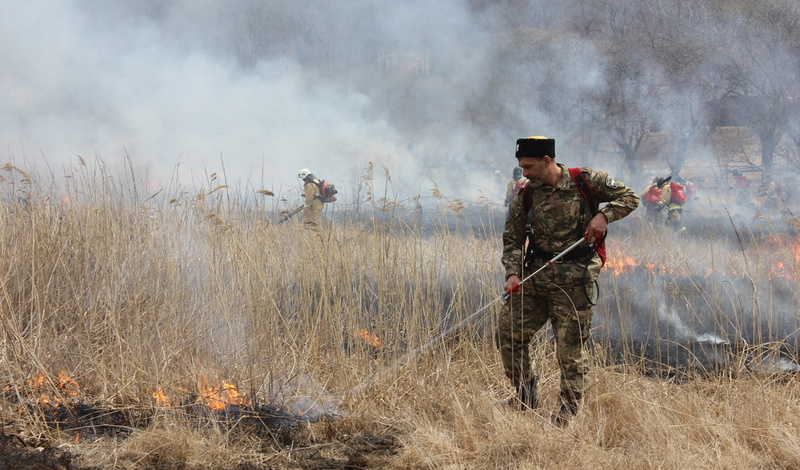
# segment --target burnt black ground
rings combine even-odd
[[[0,433],[0,470],[95,470],[90,467],[79,467],[73,462],[74,458],[70,453],[52,446],[47,443],[38,442],[34,444],[27,444],[19,437]]]

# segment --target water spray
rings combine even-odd
[[[416,349],[407,353],[395,361],[371,380],[358,386],[353,390],[352,395],[357,396],[370,385],[390,373],[393,372],[415,357],[431,348],[436,343],[448,337],[452,334],[459,331],[467,324],[478,317],[490,307],[499,301],[507,301],[512,293],[516,292],[523,284],[548,267],[552,266],[561,258],[582,244],[587,238],[581,238],[566,249],[558,254],[548,261],[538,269],[521,280],[509,288],[502,294],[483,306],[466,318],[457,324],[452,326]]]

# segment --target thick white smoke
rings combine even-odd
[[[385,4],[370,2],[291,2],[213,1],[171,2],[151,0],[136,3],[86,0],[44,0],[30,4],[1,0],[4,13],[0,19],[0,145],[0,159],[25,167],[51,168],[57,178],[63,169],[77,165],[79,155],[87,160],[99,159],[112,169],[131,163],[138,170],[146,169],[152,187],[166,184],[179,164],[181,184],[196,185],[212,172],[222,173],[223,165],[229,183],[240,181],[258,188],[276,188],[296,184],[297,169],[307,167],[320,177],[337,181],[342,189],[368,161],[384,164],[411,195],[433,186],[430,182],[461,162],[471,164],[476,158],[463,158],[466,153],[483,154],[482,161],[498,163],[492,168],[458,168],[464,177],[455,183],[441,177],[437,183],[453,197],[474,198],[483,190],[500,193],[502,181],[485,181],[485,175],[500,167],[507,174],[512,166],[513,136],[502,142],[504,155],[497,155],[499,143],[484,140],[455,114],[468,95],[481,87],[488,74],[486,58],[492,47],[461,1]],[[398,121],[375,101],[382,87],[408,86],[408,92],[426,95],[428,110],[412,110],[423,118],[446,122],[439,132],[413,136],[390,122]],[[303,39],[350,45],[355,59],[347,74],[324,74],[325,67],[310,67],[299,62],[298,41]],[[381,66],[406,73],[409,67],[424,76],[433,65],[438,83],[426,85],[371,79]],[[281,20],[299,18],[306,23],[285,23],[285,32],[266,36]],[[251,64],[241,64],[247,47],[263,49]],[[265,16],[263,26],[256,22],[256,13]],[[247,38],[262,33],[266,39]]]

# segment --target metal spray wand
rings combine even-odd
[[[517,291],[523,283],[529,280],[548,267],[554,264],[565,255],[573,250],[585,242],[586,238],[581,238],[547,262],[534,272],[530,274],[502,294],[491,301],[457,324],[452,326],[440,334],[414,350],[407,353],[403,356],[395,361],[388,367],[384,369],[375,377],[371,380],[358,386],[353,390],[352,395],[356,396],[373,383],[394,371],[416,356],[430,349],[433,345],[457,331],[481,314],[491,306],[501,300],[506,302],[512,293]]]

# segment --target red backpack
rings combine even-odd
[[[579,190],[582,196],[582,203],[591,210],[592,216],[596,215],[598,211],[598,206],[594,198],[591,188],[579,168],[568,168],[569,173]],[[528,218],[528,226],[530,226],[532,219],[532,187],[530,183],[526,183],[523,192],[522,200],[523,208]],[[606,233],[601,237],[596,238],[593,244],[593,248],[600,258],[603,266],[607,257],[605,246]]]
[[[339,192],[332,183],[327,182],[324,180],[312,180],[319,188],[321,194],[317,197],[324,203],[328,203],[333,202],[337,200],[335,195]]]
[[[660,201],[662,194],[662,190],[654,184],[648,189],[644,197],[645,202],[652,204],[656,204]]]
[[[684,187],[680,184],[673,181],[670,184],[670,194],[671,198],[669,202],[674,203],[682,204],[686,202],[686,197],[684,193]]]

